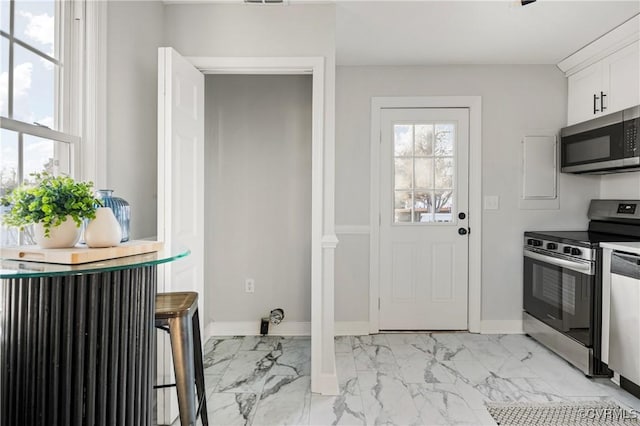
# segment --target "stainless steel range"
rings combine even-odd
[[[640,241],[640,200],[592,200],[588,214],[590,221],[587,231],[554,231],[524,232],[524,331],[583,371],[588,376],[611,376],[611,370],[600,360],[602,324],[602,250],[599,243],[607,242]]]

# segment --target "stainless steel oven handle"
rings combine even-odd
[[[525,248],[524,251],[524,256],[533,259],[571,270],[589,275],[595,275],[595,271],[593,266],[591,262],[579,262],[567,260],[546,255],[531,251]]]

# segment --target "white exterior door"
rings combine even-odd
[[[186,258],[160,266],[158,273],[158,292],[195,291],[199,293],[199,309],[202,334],[204,287],[203,278],[204,220],[204,75],[172,48],[159,48],[158,139],[158,240],[165,242],[165,247],[185,246],[192,252]],[[175,390],[170,388],[162,397],[158,393],[158,424],[171,424],[177,413],[174,394]],[[159,381],[171,384],[172,368],[168,344],[159,340],[159,352],[158,361]]]
[[[464,108],[395,108],[382,110],[381,118],[379,263],[380,272],[379,329],[384,330],[466,330],[468,326],[468,228],[469,109]]]

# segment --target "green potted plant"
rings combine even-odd
[[[94,219],[96,208],[102,204],[93,194],[93,182],[78,182],[67,176],[55,176],[46,173],[32,173],[35,184],[24,184],[16,188],[4,197],[0,198],[0,204],[11,207],[2,220],[6,225],[16,227],[22,230],[29,225],[34,225],[34,240],[41,248],[53,248],[72,247],[78,242],[83,219]]]

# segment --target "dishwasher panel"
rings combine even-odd
[[[614,251],[611,258],[611,293],[609,351],[609,367],[635,384],[640,384],[640,256],[622,252]]]

